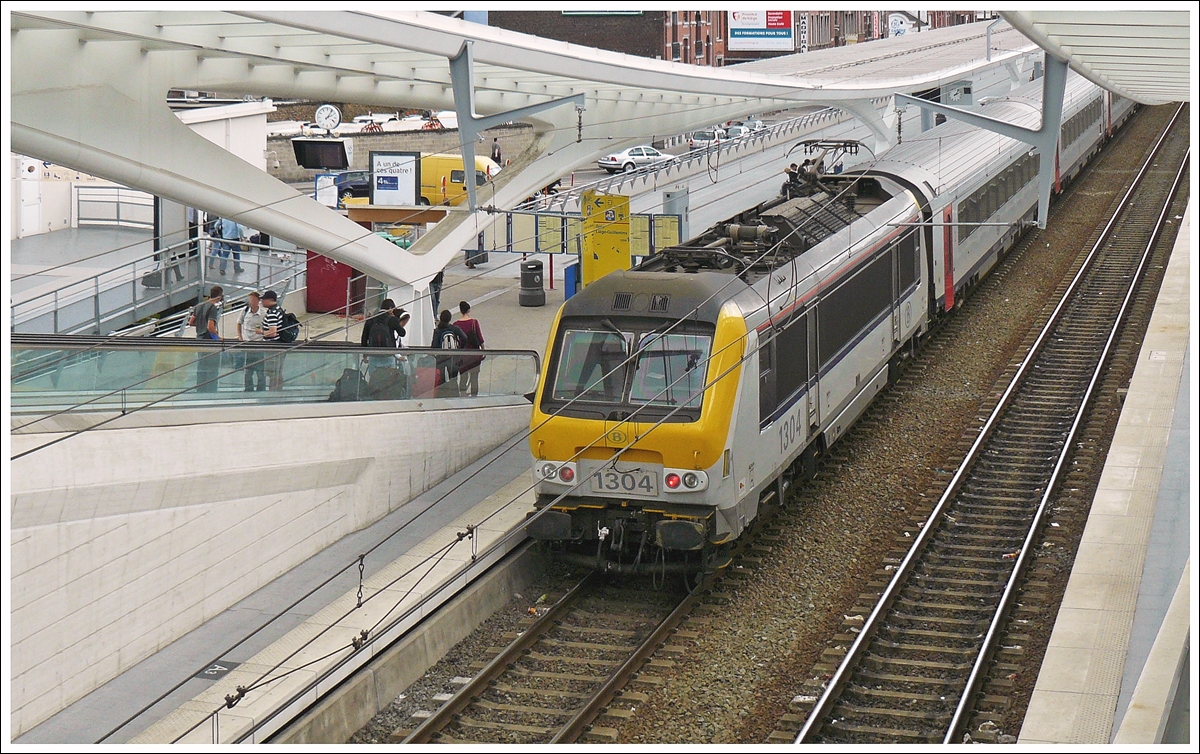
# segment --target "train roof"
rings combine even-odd
[[[954,120],[944,123],[918,135],[887,151],[870,171],[903,176],[918,184],[925,181],[938,195],[978,176],[987,164],[999,154],[1030,146],[1011,138]],[[1008,123],[1029,128],[1037,128],[1041,121],[1042,79],[1037,79],[999,98],[993,98],[977,110],[980,114]],[[1081,76],[1070,71],[1064,96],[1063,122],[1097,96],[1099,88]]]
[[[722,304],[748,287],[738,276],[707,271],[678,273],[617,270],[588,285],[584,290],[568,299],[563,306],[562,317],[641,316],[676,319],[694,319],[716,323]]]

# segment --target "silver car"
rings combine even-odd
[[[643,145],[629,148],[617,153],[607,155],[597,161],[599,167],[611,173],[622,171],[628,172],[640,167],[673,159],[674,155],[663,153],[648,145]]]

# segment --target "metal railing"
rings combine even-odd
[[[608,193],[617,193],[627,183],[632,184],[637,181],[650,182],[660,174],[699,168],[710,160],[720,160],[731,153],[760,144],[768,146],[799,131],[831,121],[838,123],[855,116],[834,107],[829,107],[821,110],[776,123],[763,129],[684,153],[671,159],[568,188],[548,196],[540,196],[513,209],[536,211],[540,209],[564,212],[577,211],[581,195],[586,189]],[[882,100],[872,100],[877,104]]]
[[[73,191],[77,224],[81,226],[92,225],[102,225],[126,227],[154,228],[154,198],[152,194],[136,189],[120,186],[101,186],[75,185]]]
[[[477,389],[477,398],[519,397],[534,389],[539,363],[537,352],[493,350],[474,352],[412,348],[404,349],[363,348],[357,344],[315,342],[290,344],[236,341],[204,341],[196,339],[101,338],[90,336],[44,336],[13,334],[11,346],[11,411],[15,417],[116,410],[125,413],[135,409],[293,404],[336,401],[427,400],[459,397],[459,371],[465,373],[462,381]]]
[[[10,305],[10,319],[12,332],[51,334],[104,334],[116,331],[197,300],[212,282],[219,282],[227,291],[227,298],[235,298],[239,291],[303,287],[307,254],[290,245],[266,245],[243,242],[235,244],[239,251],[226,251],[231,257],[236,253],[241,259],[228,259],[216,255],[218,245],[234,244],[202,235],[163,248],[101,273]],[[230,276],[220,276],[217,266],[231,263],[235,273]]]

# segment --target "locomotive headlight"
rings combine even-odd
[[[666,468],[664,472],[663,479],[664,491],[671,493],[700,492],[708,489],[709,482],[707,473],[699,470],[678,469]]]
[[[559,462],[550,461],[541,463],[535,467],[536,474],[543,481],[561,484],[569,484],[573,483],[576,476],[575,464],[571,462],[563,463]]]

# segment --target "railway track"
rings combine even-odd
[[[666,639],[684,616],[693,609],[697,598],[666,591],[644,591],[612,585],[601,574],[591,574],[551,605],[539,611],[535,620],[430,717],[393,733],[392,740],[407,743],[568,743],[577,741]],[[631,701],[641,698],[632,691]]]
[[[906,556],[898,565],[880,600],[860,626],[848,652],[817,701],[796,741],[846,743],[961,741],[977,693],[1000,648],[996,644],[1051,496],[1062,476],[1078,428],[1136,283],[1186,164],[1188,133],[1178,114],[1110,222],[1061,303],[1003,395]]]

